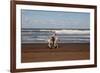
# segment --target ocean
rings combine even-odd
[[[49,38],[50,38],[50,35],[51,37],[54,31],[56,33],[56,37],[59,39],[58,43],[89,43],[90,41],[90,30],[88,29],[56,29],[58,30],[54,29],[56,30],[49,29],[51,30],[37,29],[22,29],[21,32],[21,42],[24,43],[47,43]]]

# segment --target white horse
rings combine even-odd
[[[48,47],[51,48],[58,48],[58,38],[54,35],[48,39]],[[54,37],[54,41],[53,42],[52,37]]]

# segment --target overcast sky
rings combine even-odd
[[[78,12],[68,12],[54,11],[50,11],[36,10],[26,10],[22,9],[21,12],[21,17],[22,21],[21,19],[22,28],[48,28],[53,29],[51,28],[65,29],[65,28],[68,29],[89,29],[90,25],[90,14],[88,13],[84,13],[80,12],[82,13]]]

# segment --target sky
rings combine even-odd
[[[71,12],[57,11],[51,11],[37,10],[30,10],[22,9],[21,12],[21,20],[22,28],[37,28],[44,29],[42,28],[46,29],[44,28],[49,29],[89,29],[90,27],[90,13],[78,12]]]

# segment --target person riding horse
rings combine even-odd
[[[56,33],[54,33],[50,38],[48,41],[48,47],[51,48],[58,48],[58,44],[57,43],[58,39],[56,35]]]

